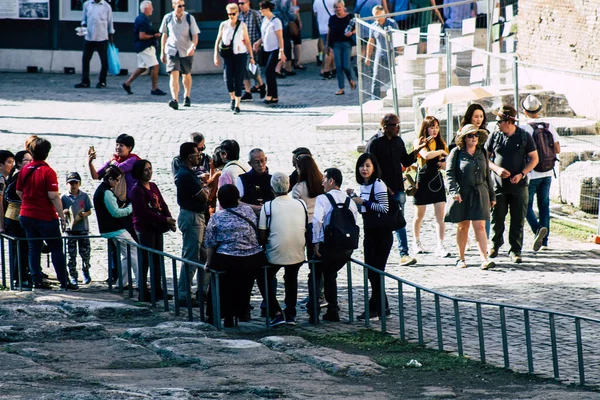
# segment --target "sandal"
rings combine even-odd
[[[349,83],[352,90],[355,90],[357,85],[356,86],[356,82],[352,80],[350,80]]]
[[[342,89],[335,93],[335,95],[344,95],[345,93],[346,92]]]
[[[297,70],[304,70],[308,69],[304,66],[299,64],[295,65],[292,67]]]

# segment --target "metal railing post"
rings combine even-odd
[[[7,287],[6,282],[6,266],[5,253],[4,255],[5,249],[5,244],[4,240],[5,240],[4,236],[0,236],[0,246],[1,260],[2,272],[1,270],[2,276],[2,285],[3,287]],[[11,280],[11,288],[12,286],[12,278]]]
[[[173,285],[174,291],[175,316],[180,316],[179,295],[178,280],[177,273],[177,269],[176,260],[172,258]]]
[[[525,330],[526,346],[528,366],[528,371],[530,374],[534,374],[533,355],[532,351],[531,332],[530,327],[529,312],[528,310],[524,310],[524,320]]]
[[[363,102],[364,104],[363,87],[362,82],[363,72],[361,58],[362,54],[361,33],[361,23],[358,21],[362,21],[358,15],[355,17],[357,21],[355,25],[356,29],[357,53],[357,64],[359,97],[360,113],[360,121],[361,139],[361,143],[364,143],[365,139],[364,130]]]
[[[454,300],[454,312],[456,328],[457,341],[458,353],[461,357],[464,355],[463,352],[462,333],[460,315],[459,304],[457,300]]]
[[[390,87],[392,90],[392,96],[394,111],[397,116],[400,116],[399,109],[398,94],[395,85],[396,80],[395,69],[395,50],[393,46],[393,32],[390,30],[388,30],[385,36],[387,51],[388,64],[390,80]]]
[[[193,321],[192,299],[191,292],[191,281],[189,277],[190,273],[189,268],[190,267],[188,264],[184,264],[185,272],[185,278],[184,276],[185,282],[187,295],[186,296],[186,303],[188,314],[188,319],[189,321]]]
[[[196,281],[198,289],[198,294],[197,299],[199,303],[200,311],[200,320],[202,323],[205,319],[204,298],[205,297],[204,288],[204,274],[205,272],[203,268],[198,267],[196,273]],[[190,295],[191,297],[191,292]]]
[[[398,303],[399,323],[400,339],[405,342],[405,331],[404,308],[403,284],[401,281],[400,281],[398,281]]]
[[[502,340],[503,355],[504,363],[504,368],[509,369],[510,367],[508,348],[507,329],[506,325],[505,310],[503,306],[499,307],[500,315],[501,328]]]
[[[22,286],[22,282],[23,278],[21,268],[23,261],[23,255],[21,251],[21,240],[17,238],[16,242],[17,256],[17,274],[19,281],[19,291],[23,290]],[[12,283],[13,279],[12,275],[12,271],[9,271],[9,279],[11,280],[10,285],[12,287]],[[5,279],[5,276],[3,276],[3,286],[6,287],[4,279]],[[33,282],[30,282],[30,287],[33,287]],[[10,241],[9,244],[10,246]]]
[[[387,322],[387,310],[385,306],[386,301],[385,284],[385,277],[383,273],[379,273],[380,287],[380,311],[379,316],[381,323],[381,332],[386,334]]]
[[[354,322],[354,318],[353,299],[353,291],[352,278],[351,261],[347,261],[347,277],[348,299],[348,304],[349,322]]]
[[[434,297],[435,303],[436,325],[437,331],[438,349],[443,352],[443,341],[442,328],[441,317],[440,302],[439,295],[436,294]]]
[[[163,297],[164,309],[167,313],[169,310],[169,304],[168,299],[169,301],[168,293],[166,277],[166,274],[164,260],[164,256],[161,255],[159,259],[160,263],[161,284]]]
[[[133,287],[132,266],[131,246],[128,242],[126,247],[127,253],[127,266],[128,286],[129,298],[133,298]],[[139,271],[138,269],[138,273],[139,275]],[[139,256],[138,259],[139,261]]]
[[[117,283],[118,289],[120,293],[123,293],[123,285],[124,287],[122,276],[122,268],[123,268],[121,256],[121,245],[120,241],[116,240],[115,241],[116,249],[118,256],[116,257],[117,263]]]
[[[581,330],[581,322],[579,318],[575,318],[576,337],[577,343],[578,367],[579,373],[579,377],[580,385],[585,385],[585,376],[584,367],[583,352],[583,348]]]
[[[519,88],[518,67],[518,61],[517,56],[513,56],[513,72],[514,94],[514,107],[517,112],[517,116],[520,105],[519,102]]]
[[[113,275],[113,271],[116,255],[119,254],[115,252],[115,240],[113,239],[108,239],[107,241],[108,263],[108,287],[112,292],[113,287],[113,283],[114,277],[111,275]]]
[[[220,282],[219,273],[213,272],[211,270],[211,283],[212,281],[212,276],[214,276],[214,285],[211,291],[212,295],[213,311],[213,323],[217,330],[222,330],[221,319],[221,315],[220,292]]]
[[[369,297],[368,286],[369,283],[368,278],[368,268],[363,268],[363,297],[364,307],[365,325],[366,327],[370,327]]]
[[[423,331],[422,316],[421,293],[421,288],[416,288],[416,295],[415,293],[416,299],[417,318],[418,336],[418,343],[421,345],[425,344],[424,343]]]
[[[558,360],[557,343],[556,338],[555,323],[554,314],[550,313],[549,316],[549,324],[551,340],[552,355],[553,369],[555,379],[559,379],[559,367]]]
[[[481,304],[476,302],[477,320],[478,332],[480,352],[480,359],[482,363],[486,363],[485,342],[483,324],[482,311]]]
[[[451,36],[446,32],[446,84],[447,88],[452,87],[452,67]],[[452,108],[452,104],[447,104],[446,108],[447,112],[446,143],[451,143],[453,136],[453,125]]]

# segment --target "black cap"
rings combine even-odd
[[[67,175],[66,182],[68,183],[74,181],[81,182],[81,178],[79,174],[76,172],[71,172]]]

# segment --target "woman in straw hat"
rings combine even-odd
[[[474,124],[467,124],[459,132],[456,139],[457,146],[449,153],[446,173],[451,201],[444,221],[457,223],[457,241],[459,256],[456,265],[462,268],[466,268],[465,255],[469,226],[473,226],[480,253],[483,259],[481,269],[492,268],[495,264],[487,259],[487,238],[485,230],[485,222],[490,219],[490,210],[496,203],[488,162],[487,152],[482,148],[487,139],[488,133],[485,129],[478,129]]]

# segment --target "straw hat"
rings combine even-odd
[[[478,146],[483,146],[487,140],[489,134],[487,130],[483,129],[478,129],[475,125],[471,124],[466,124],[457,134],[455,141],[457,147],[461,149],[465,148],[465,141],[466,135],[471,134],[477,133],[479,135],[478,142]]]
[[[510,121],[514,122],[518,121],[517,114],[515,108],[509,105],[505,105],[496,111],[491,112],[496,116],[496,120],[499,121]]]
[[[522,106],[525,111],[532,114],[536,114],[542,109],[542,105],[538,98],[532,95],[528,95],[522,102]]]

